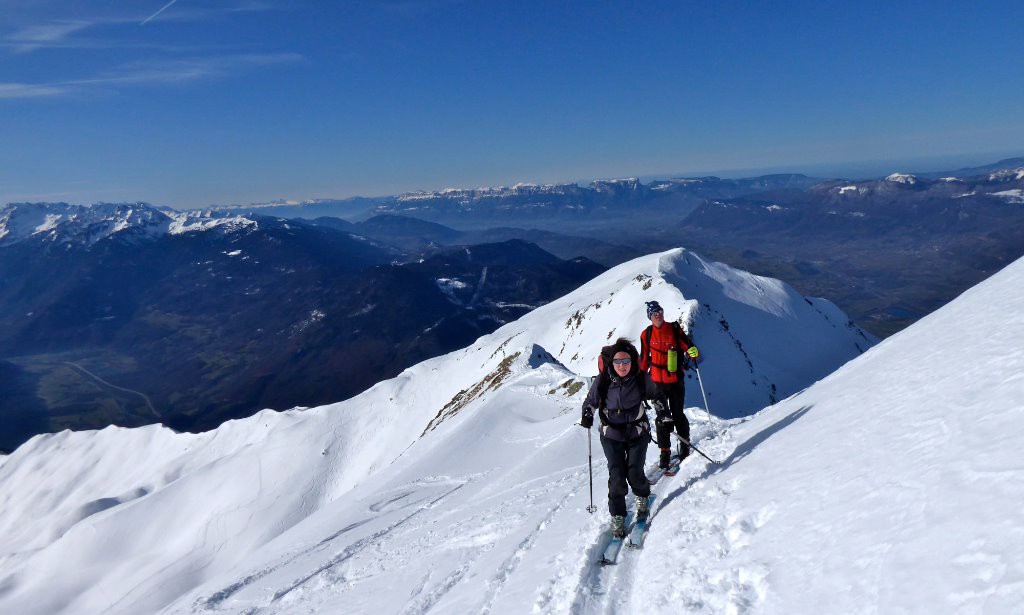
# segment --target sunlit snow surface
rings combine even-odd
[[[260,414],[200,435],[178,435],[158,427],[38,436],[0,463],[0,613],[891,613],[1013,613],[1024,599],[1023,463],[1024,375],[1024,260],[1015,264],[803,392],[748,418],[705,422],[697,386],[687,388],[695,439],[722,467],[691,456],[678,476],[661,480],[646,549],[624,553],[617,567],[594,565],[606,517],[605,461],[594,441],[594,494],[600,512],[588,515],[587,432],[576,425],[582,393],[570,384],[593,372],[594,356],[609,332],[637,334],[644,323],[643,298],[658,298],[670,315],[683,314],[707,358],[701,369],[715,410],[752,403],[764,392],[749,383],[747,364],[733,342],[738,339],[758,375],[777,384],[813,373],[798,357],[827,373],[864,341],[829,303],[805,300],[783,285],[675,251],[629,262],[466,348],[418,365],[347,402],[308,410]]]

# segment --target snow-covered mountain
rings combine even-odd
[[[376,214],[401,214],[445,224],[461,230],[513,225],[528,228],[549,228],[555,224],[571,224],[574,230],[620,228],[626,215],[637,228],[652,225],[665,214],[674,219],[684,217],[706,198],[728,198],[772,190],[803,189],[819,181],[802,175],[768,175],[754,178],[730,179],[711,177],[657,180],[645,185],[637,178],[595,180],[584,187],[575,183],[546,185],[520,183],[513,186],[468,189],[450,188],[444,190],[411,192],[380,202],[372,211]]]
[[[635,338],[646,323],[643,300],[655,299],[686,324],[707,358],[701,371],[714,413],[744,415],[801,388],[867,349],[873,340],[855,328],[828,301],[805,299],[780,282],[743,273],[679,249],[628,262],[464,349],[422,363],[346,402],[310,409],[261,413],[202,434],[179,434],[158,426],[37,436],[0,462],[0,545],[0,611],[24,613],[252,612],[251,606],[284,613],[307,608],[327,612],[399,612],[560,611],[601,598],[593,590],[604,576],[590,564],[604,515],[585,514],[585,432],[573,425],[600,347],[621,334]],[[599,500],[603,495],[603,461],[596,464]],[[687,393],[691,406],[701,397],[693,383]],[[732,439],[709,443],[719,455]],[[694,434],[709,434],[708,424],[696,423]]]
[[[16,213],[49,212],[66,220],[44,232],[0,247],[0,424],[0,452],[9,452],[32,436],[65,428],[98,429],[110,424],[132,427],[159,421],[182,431],[203,431],[266,408],[285,409],[300,405],[314,406],[344,400],[422,360],[455,350],[592,279],[607,268],[583,259],[562,260],[524,241],[481,242],[467,247],[436,247],[415,259],[385,241],[399,224],[330,226],[261,216],[202,216],[127,205],[105,209],[29,206],[8,209]],[[128,210],[164,219],[162,230],[132,227],[101,237],[86,228],[112,229],[129,220]],[[347,358],[356,354],[367,357],[354,366]]]
[[[901,184],[912,186],[918,184],[919,182],[918,178],[911,174],[906,174],[897,172],[891,174],[885,178],[886,182]]]
[[[91,245],[103,239],[116,235],[127,238],[142,236],[156,237],[168,234],[174,235],[211,230],[233,231],[258,228],[258,223],[251,218],[216,214],[209,212],[179,212],[165,208],[158,208],[146,203],[99,203],[89,206],[60,203],[11,203],[0,208],[0,246],[10,245],[32,239],[54,243]]]
[[[857,181],[835,180],[823,182],[813,187],[810,192],[832,206],[853,203],[872,205],[881,203],[886,206],[899,205],[912,208],[924,199],[932,209],[940,207],[939,200],[971,198],[977,201],[992,197],[998,198],[1000,191],[1024,186],[1024,167],[1011,165],[1004,168],[997,168],[988,172],[980,173],[932,177],[933,174],[918,175],[896,172],[881,180],[861,180]],[[919,194],[910,197],[907,191]],[[836,196],[846,197],[837,201]]]

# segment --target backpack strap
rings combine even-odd
[[[602,425],[607,425],[609,424],[605,416],[605,409],[607,405],[606,399],[610,386],[610,376],[603,370],[598,376],[597,387],[599,402],[598,415]]]
[[[649,367],[653,362],[653,358],[651,352],[651,338],[653,329],[653,325],[648,325],[648,327],[642,332],[640,337],[643,354],[642,360],[646,361]]]
[[[684,350],[694,345],[691,339],[687,335],[679,323],[673,320],[673,327],[677,340]]]
[[[606,399],[610,385],[610,378],[606,372],[601,372],[598,376],[597,388],[599,399],[599,405],[602,410],[606,405]]]

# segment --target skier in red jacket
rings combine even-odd
[[[674,428],[681,437],[689,441],[689,425],[683,410],[685,390],[683,379],[684,355],[694,361],[699,357],[699,351],[677,322],[665,323],[663,309],[657,301],[646,302],[648,316],[653,323],[640,334],[640,370],[649,373],[651,379],[668,399],[668,411],[656,417],[657,442],[660,449],[659,466],[668,468],[670,460],[670,434]],[[669,351],[676,353],[676,371],[669,371]],[[681,460],[689,454],[689,446],[682,441],[680,453]]]

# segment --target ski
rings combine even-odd
[[[611,529],[604,531],[609,538],[609,542],[604,549],[599,563],[602,565],[614,565],[616,562],[625,538],[617,538],[611,535]],[[629,512],[626,516],[624,525],[628,536],[631,531],[633,519],[633,513]]]
[[[656,463],[650,466],[646,472],[647,479],[651,485],[655,485],[664,476],[673,476],[678,473],[680,463],[680,459],[674,454],[670,459],[670,463],[668,468],[662,468]]]
[[[678,472],[680,468],[681,462],[680,458],[677,456],[673,456],[670,461],[669,468],[664,470],[664,476],[669,477],[675,476]]]
[[[665,473],[665,469],[661,468],[656,462],[654,465],[650,466],[646,472],[646,476],[648,480],[648,482],[652,485],[656,484],[662,477]]]
[[[638,516],[628,535],[628,547],[635,549],[642,548],[647,532],[649,526],[650,510],[657,495],[652,493],[648,498],[648,514],[641,517]]]

